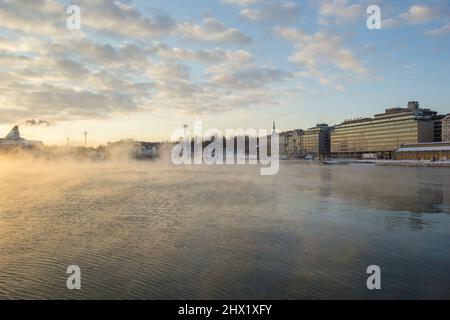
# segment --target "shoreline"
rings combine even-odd
[[[426,161],[402,160],[369,160],[347,159],[340,159],[318,160],[311,160],[293,159],[288,160],[281,160],[284,162],[294,162],[309,165],[364,165],[387,166],[393,166],[416,167],[429,167],[450,168],[450,161],[442,162],[444,161],[438,161],[434,162]]]

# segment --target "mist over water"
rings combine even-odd
[[[168,161],[142,162],[124,160],[104,162],[78,162],[68,159],[51,161],[31,159],[0,158],[0,298],[177,299],[211,299],[388,298],[450,298],[450,170],[437,168],[416,168],[361,166],[326,166],[304,165],[294,162],[282,162],[277,176],[261,176],[257,166],[172,166]],[[366,268],[373,264],[380,265],[382,272],[382,290],[375,292],[366,289]],[[66,287],[66,267],[77,264],[81,267],[82,291],[69,291]]]

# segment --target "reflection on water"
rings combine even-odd
[[[195,298],[209,299],[232,298],[260,299],[341,298],[450,298],[450,170],[446,169],[361,166],[312,166],[284,162],[277,177],[260,176],[257,167],[174,167],[157,163],[87,164],[26,163],[2,161],[0,170],[0,298],[126,298],[130,299]],[[382,291],[373,292],[367,290],[365,269],[374,263],[382,268]],[[66,290],[66,267],[73,264],[80,265],[82,272],[82,291]]]

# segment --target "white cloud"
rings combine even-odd
[[[228,4],[236,5],[241,6],[246,6],[254,4],[260,2],[260,0],[221,0],[221,2]]]
[[[292,42],[299,42],[308,40],[311,37],[307,33],[300,29],[296,28],[291,28],[277,27],[272,31],[274,31],[274,35],[285,40]]]
[[[155,11],[150,15],[146,15],[124,2],[105,0],[79,0],[78,3],[82,8],[82,26],[89,28],[97,32],[108,35],[116,35],[135,38],[150,38],[161,37],[169,34],[176,29],[176,21],[166,13],[162,11]]]
[[[319,32],[312,34],[308,34],[299,29],[293,28],[284,28],[278,27],[273,30],[275,35],[293,43],[295,49],[289,58],[289,61],[297,66],[300,71],[296,76],[314,78],[318,79],[321,84],[337,86],[336,80],[346,77],[360,77],[365,75],[368,71],[357,57],[353,53],[350,49],[344,47],[342,38],[331,35],[325,32]]]
[[[450,34],[450,23],[441,27],[433,29],[424,33],[425,35],[430,36],[441,36],[445,35]]]
[[[155,12],[150,16],[142,14],[141,12],[125,3],[117,1],[101,0],[79,0],[74,2],[82,8],[82,27],[106,35],[120,36],[137,38],[140,37],[148,37],[152,38],[164,36],[170,34],[176,27],[176,23],[174,19],[164,12],[159,11]],[[43,35],[55,37],[63,37],[67,35],[66,20],[68,16],[64,6],[56,0],[41,0],[37,1],[17,0],[2,0],[0,8],[0,19],[3,28],[23,32],[29,35]]]
[[[419,5],[415,5],[411,7],[407,13],[403,13],[399,15],[399,18],[411,24],[417,24],[426,23],[433,20],[441,15],[440,14],[435,8],[433,8]]]
[[[15,53],[20,52],[24,53],[26,52],[30,52],[34,51],[37,47],[41,45],[41,41],[32,37],[17,37],[17,36],[13,38],[0,37],[0,50],[8,52],[13,52]]]
[[[319,32],[310,35],[296,28],[281,28],[279,27],[274,29],[274,33],[278,36],[294,43],[296,49],[289,59],[293,63],[311,70],[315,70],[321,66],[333,66],[345,71],[348,71],[355,74],[363,74],[367,72],[366,68],[362,64],[351,51],[343,46],[342,39],[337,36],[333,36],[324,32]]]
[[[321,19],[331,18],[335,18],[338,23],[342,23],[352,21],[356,19],[365,17],[365,9],[363,5],[357,3],[353,4],[348,0],[322,0],[319,10],[319,14]]]
[[[239,13],[239,15],[248,19],[252,21],[261,22],[259,21],[268,22],[276,22],[282,24],[289,22],[294,22],[298,20],[300,9],[299,5],[295,2],[291,1],[286,1],[271,1],[265,2],[258,6],[249,8],[242,9]]]
[[[0,3],[0,15],[1,27],[15,31],[32,34],[56,36],[61,34],[65,27],[65,12],[63,6],[52,0],[29,1],[23,0],[2,0]]]
[[[181,37],[185,39],[206,42],[225,44],[243,45],[252,42],[252,38],[235,28],[229,28],[220,20],[212,18],[205,18],[202,25],[198,25],[191,22],[185,22],[178,25],[178,31]]]
[[[211,77],[208,81],[211,84],[217,85],[222,88],[238,91],[244,88],[251,89],[261,89],[276,81],[280,81],[289,77],[289,73],[283,71],[271,66],[260,65],[252,64],[243,66],[238,63],[238,67],[233,67],[233,65],[227,64],[219,65],[209,68],[205,73]]]
[[[395,27],[405,25],[410,25],[425,24],[433,21],[441,17],[443,13],[438,7],[430,7],[423,5],[412,5],[407,12],[400,13],[397,17],[385,19],[382,23],[383,27]]]
[[[0,122],[14,122],[24,118],[43,118],[55,121],[114,117],[144,110],[170,113],[179,112],[187,114],[217,112],[248,108],[280,105],[286,102],[292,92],[279,85],[291,75],[267,63],[261,63],[242,47],[252,41],[251,37],[217,19],[207,18],[201,23],[177,21],[159,10],[140,11],[129,1],[84,0],[74,1],[82,6],[82,27],[80,31],[70,32],[65,28],[66,9],[56,0],[27,1],[23,0],[12,1],[0,0],[0,15],[2,19],[0,43],[0,65],[2,72],[0,79]],[[184,47],[185,40],[191,40],[188,47]]]
[[[208,64],[222,63],[231,60],[240,58],[243,59],[248,60],[252,58],[251,54],[243,50],[238,50],[233,52],[225,50],[221,48],[210,49],[192,50],[180,48],[162,48],[158,51],[158,55],[164,58],[171,59],[187,61],[193,61],[201,63]]]

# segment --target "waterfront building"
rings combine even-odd
[[[289,138],[292,133],[292,131],[286,131],[288,132],[284,132],[280,133],[279,138],[279,145],[280,143],[279,151],[280,155],[285,156],[289,155],[289,149],[288,151],[289,142]]]
[[[306,156],[321,157],[327,157],[330,153],[330,135],[332,128],[325,124],[318,124],[317,126],[309,129],[305,131],[302,137],[303,138],[302,149],[302,155]]]
[[[416,144],[402,145],[395,153],[395,160],[424,160],[445,161],[450,160],[450,142],[432,142],[430,143],[422,143]]]
[[[414,101],[408,103],[407,108],[395,108],[387,109],[385,113],[376,115],[372,118],[368,118],[349,120],[337,125],[331,133],[331,154],[336,157],[360,157],[364,154],[373,154],[380,158],[392,158],[394,151],[400,148],[401,145],[422,143],[435,141],[435,125],[437,118],[437,112],[421,108],[418,102]]]
[[[303,147],[303,141],[302,137],[304,133],[304,131],[300,129],[295,130],[291,131],[287,137],[287,154],[291,156],[297,157],[301,156]]]
[[[326,124],[318,124],[317,126],[306,130],[299,129],[281,133],[280,136],[280,151],[282,155],[300,158],[311,157],[327,157],[330,153],[330,133],[333,127],[330,127]]]
[[[441,123],[442,137],[442,141],[445,142],[450,142],[450,114],[449,114],[444,118],[442,119]]]

